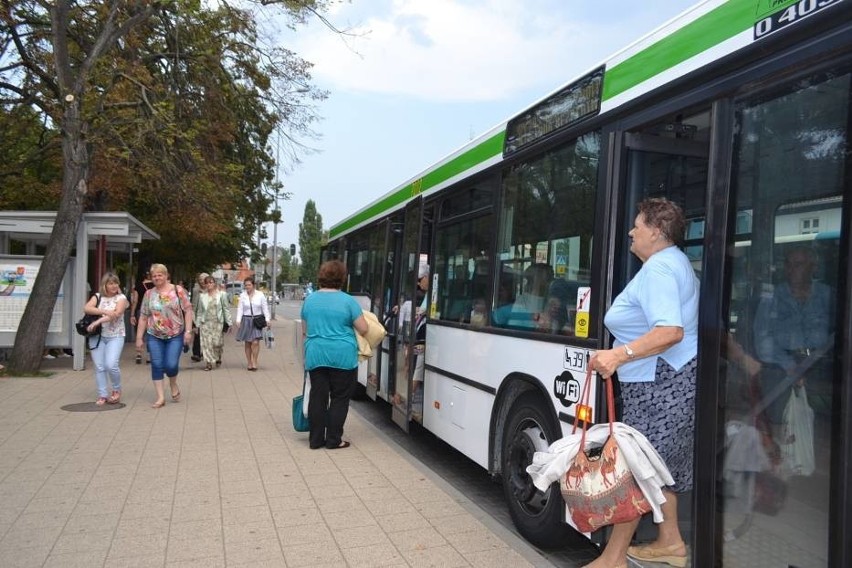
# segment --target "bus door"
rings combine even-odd
[[[850,296],[847,259],[850,183],[850,110],[852,106],[852,72],[846,70],[790,80],[775,91],[735,103],[730,199],[721,320],[727,336],[716,371],[720,384],[719,420],[723,439],[716,476],[718,518],[715,525],[725,532],[716,541],[723,565],[776,566],[841,566],[840,552],[849,540],[843,524],[844,491],[832,491],[848,481],[848,471],[841,467],[845,452],[841,392],[849,378],[840,365],[849,358],[842,347]]]
[[[620,202],[624,204],[619,217],[621,221],[616,229],[614,278],[611,293],[613,299],[642,266],[640,260],[629,252],[630,240],[628,233],[633,226],[637,212],[636,205],[645,198],[662,197],[673,201],[681,206],[687,219],[685,250],[697,275],[701,279],[710,133],[710,109],[701,112],[672,115],[658,122],[624,134],[624,194]],[[691,495],[681,494],[678,499],[679,519],[683,536],[689,544],[693,516]],[[652,523],[644,519],[637,533],[652,541],[656,533]]]
[[[392,376],[389,391],[392,408],[392,419],[407,433],[409,429],[409,423],[412,418],[420,420],[422,416],[423,392],[422,384],[425,361],[425,321],[428,299],[426,291],[417,285],[424,268],[428,270],[429,260],[427,250],[422,244],[428,232],[424,230],[423,216],[424,208],[422,199],[417,199],[406,205],[399,261],[399,285],[395,303],[398,323]]]
[[[381,236],[381,242],[375,243],[375,250],[380,251],[381,267],[377,267],[375,273],[378,277],[374,289],[379,292],[374,297],[374,311],[379,314],[387,333],[381,344],[379,354],[376,358],[374,373],[367,380],[366,395],[375,401],[379,393],[383,393],[390,399],[391,391],[388,387],[394,374],[394,367],[398,329],[398,319],[393,311],[398,295],[399,276],[397,270],[398,262],[401,252],[403,219],[402,214],[396,214],[381,225],[381,230],[376,234]]]

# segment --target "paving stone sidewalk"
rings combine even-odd
[[[261,351],[258,373],[246,371],[242,345],[227,337],[223,367],[210,372],[184,355],[179,380],[182,399],[152,410],[154,395],[149,366],[133,364],[133,344],[126,344],[122,360],[123,408],[86,412],[63,411],[62,406],[93,402],[96,396],[91,360],[84,371],[71,371],[71,359],[46,360],[43,370],[55,372],[50,378],[0,378],[0,566],[6,567],[323,567],[327,566],[374,567],[552,566],[531,547],[481,510],[352,411],[347,420],[345,437],[353,446],[342,450],[308,450],[307,434],[293,432],[290,415],[291,397],[301,392],[301,368],[294,355],[294,321],[273,321],[278,339],[274,349]]]

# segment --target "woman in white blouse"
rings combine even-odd
[[[260,349],[260,341],[263,335],[262,330],[269,327],[270,315],[268,304],[264,294],[256,290],[254,277],[247,277],[244,281],[244,291],[240,294],[236,317],[236,340],[244,342],[248,371],[257,371],[257,362]],[[262,317],[262,322],[258,319]]]

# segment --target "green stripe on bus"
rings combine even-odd
[[[751,27],[755,22],[755,0],[731,0],[619,64],[606,71],[602,99],[605,101],[711,48]]]
[[[414,196],[442,183],[497,155],[502,155],[505,134],[503,130],[441,166],[432,171],[425,174],[423,178],[400,188],[371,206],[331,228],[329,232],[329,238],[333,239],[349,229],[385,212],[394,207],[407,201]],[[419,186],[419,190],[415,192],[415,186]]]

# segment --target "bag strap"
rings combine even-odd
[[[181,313],[181,323],[184,329],[184,332],[186,332],[185,316],[185,312],[183,308],[180,294],[177,285],[173,285],[179,309]]]
[[[575,404],[575,413],[572,434],[575,433],[580,422],[578,409],[582,406],[588,406],[588,401],[590,396],[591,376],[592,372],[590,367],[587,369],[583,387],[579,401]],[[586,427],[586,421],[583,421],[582,427],[584,434]]]
[[[608,417],[610,436],[614,433],[613,423],[615,415],[614,390],[612,383],[615,378],[611,377],[609,379],[605,379]],[[577,410],[581,406],[589,407],[592,378],[592,372],[591,368],[587,366],[586,374],[583,388],[580,399],[576,405]],[[587,428],[587,420],[582,420],[582,431],[580,447],[585,447],[585,439]],[[574,421],[572,433],[576,433],[579,421],[579,412],[575,411]]]

